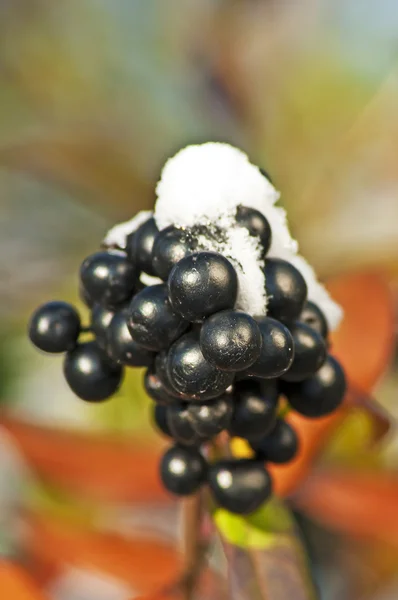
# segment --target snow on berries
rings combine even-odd
[[[75,395],[88,402],[102,402],[116,393],[122,384],[125,368],[144,368],[143,386],[153,402],[151,418],[155,427],[173,442],[161,460],[160,475],[165,488],[179,496],[195,494],[203,485],[208,485],[215,501],[226,510],[241,514],[251,513],[270,497],[273,487],[266,463],[288,463],[299,451],[296,433],[280,414],[287,402],[291,409],[309,418],[323,417],[339,408],[346,390],[344,372],[335,358],[328,353],[328,334],[337,327],[343,312],[317,280],[311,267],[298,253],[298,243],[290,237],[285,211],[275,204],[280,197],[265,172],[251,164],[244,153],[225,144],[211,143],[185,148],[166,163],[157,187],[157,200],[153,212],[143,211],[127,222],[115,226],[106,236],[101,248],[83,261],[80,270],[79,293],[91,312],[90,322],[84,328],[75,307],[63,302],[49,302],[34,312],[28,329],[34,346],[47,353],[64,353],[64,377]],[[246,440],[253,453],[252,458],[210,460],[208,449],[220,433]]]

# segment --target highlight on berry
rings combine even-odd
[[[272,495],[272,481],[266,465],[293,461],[301,446],[295,430],[283,417],[290,409],[312,419],[328,415],[339,407],[345,394],[346,384],[343,369],[329,351],[330,318],[309,294],[310,288],[292,249],[292,262],[275,254],[274,246],[281,234],[276,225],[274,199],[261,210],[256,198],[225,208],[225,214],[215,223],[201,215],[197,205],[183,216],[185,223],[173,221],[173,205],[168,219],[164,198],[159,196],[159,209],[144,219],[139,215],[129,223],[130,230],[121,235],[121,227],[111,230],[102,247],[82,261],[78,285],[80,295],[90,312],[89,322],[84,325],[76,309],[66,302],[52,301],[36,309],[29,323],[29,339],[40,351],[57,354],[64,353],[64,376],[71,390],[84,401],[93,403],[105,401],[116,393],[122,384],[125,368],[144,368],[143,386],[153,402],[151,419],[155,428],[172,443],[160,462],[160,477],[167,491],[179,496],[191,495],[207,484],[216,504],[232,512],[244,515],[253,512]],[[229,457],[214,459],[213,444],[221,434],[226,440],[236,437],[245,439],[252,453],[251,458]],[[253,166],[261,180],[258,185],[271,186],[269,180]],[[260,274],[262,279],[253,281],[253,289],[246,289],[251,276]],[[230,240],[241,240],[238,249]]]

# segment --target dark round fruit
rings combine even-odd
[[[238,288],[237,274],[231,263],[222,255],[212,252],[200,252],[186,257],[174,266],[170,274],[168,282],[170,300],[173,307],[178,312],[187,320],[193,322],[199,321],[219,311],[231,308],[235,305]]]
[[[167,421],[169,429],[171,432],[174,439],[180,444],[188,446],[200,446],[205,440],[204,436],[198,434],[193,428],[190,415],[186,406],[179,404],[180,405],[169,406],[167,413]]]
[[[159,351],[170,346],[170,344],[180,336],[188,328],[188,322],[183,319],[172,307],[168,299],[167,288],[167,284],[157,284],[159,285],[150,286],[138,293],[133,299],[130,305],[128,323],[129,330],[134,340],[139,344],[150,350]]]
[[[167,422],[167,408],[164,406],[158,404],[152,407],[152,419],[156,428],[163,434],[168,437],[173,437],[169,429]]]
[[[256,319],[259,325],[262,336],[262,346],[260,356],[252,366],[247,370],[247,374],[262,378],[272,378],[279,377],[289,369],[293,361],[294,353],[294,347],[292,335],[285,325],[274,319],[267,317],[260,317]]]
[[[248,229],[250,235],[259,238],[263,251],[261,256],[265,257],[271,245],[272,237],[272,233],[270,225],[267,219],[262,213],[255,209],[240,205],[237,210],[236,219],[239,225]]]
[[[190,495],[196,492],[205,481],[207,472],[207,465],[205,460],[201,454],[197,449],[184,447],[179,445],[175,445],[168,450],[164,455],[161,461],[160,469],[161,479],[166,489],[170,492],[177,495]]]
[[[251,444],[257,455],[257,457],[268,462],[280,464],[290,462],[296,456],[299,446],[297,435],[294,429],[287,422],[282,419],[278,419],[275,424],[273,430],[259,441]]]
[[[305,305],[303,310],[300,315],[299,321],[305,323],[314,330],[318,332],[325,340],[328,335],[328,325],[325,317],[323,313],[317,305],[312,302],[308,301]]]
[[[152,253],[152,262],[155,273],[162,279],[166,281],[174,265],[187,256],[193,253],[197,243],[188,230],[180,229],[170,226],[160,231],[155,240]]]
[[[346,381],[343,369],[337,360],[333,357],[330,354],[322,366],[315,375],[301,382],[281,382],[280,387],[281,391],[285,396],[294,410],[309,418],[315,418],[325,416],[331,413],[339,407],[343,400],[346,390]]]
[[[143,271],[150,275],[157,275],[152,264],[152,252],[156,236],[158,235],[159,231],[152,216],[135,231],[127,236],[126,250],[131,263],[134,264],[139,271]]]
[[[92,310],[91,317],[91,329],[95,336],[97,344],[103,349],[105,350],[107,345],[107,335],[108,329],[112,320],[114,316],[114,311],[98,304],[95,304]]]
[[[223,508],[233,513],[240,514],[249,514],[257,509],[270,497],[272,490],[272,484],[270,476],[262,463],[257,461],[247,459],[245,460],[223,460],[214,464],[209,467],[209,473],[208,477],[210,490],[218,504]]]
[[[133,367],[143,367],[151,365],[155,357],[154,353],[141,346],[134,341],[127,326],[128,312],[125,308],[115,314],[108,328],[107,343],[107,351],[112,360],[118,363]]]
[[[86,292],[93,302],[97,303],[110,308],[114,308],[129,300],[132,296],[136,279],[136,270],[128,260],[124,252],[117,250],[106,250],[95,253],[84,260],[81,266],[80,273],[81,281]]]
[[[262,336],[257,322],[249,315],[243,312],[234,310],[225,310],[211,316],[204,321],[200,334],[200,344],[204,357],[213,365],[223,370],[230,371],[239,371],[250,367],[259,357],[262,345]]]
[[[175,397],[181,399],[181,395],[174,387],[170,379],[167,366],[168,364],[168,352],[165,350],[160,351],[162,352],[157,353],[155,358],[154,369],[156,374],[166,390],[170,395]]]
[[[152,369],[148,369],[144,376],[144,386],[147,393],[149,397],[153,399],[156,403],[167,406],[176,402],[176,398],[171,395],[165,387],[160,379]]]
[[[303,323],[297,322],[289,328],[293,337],[294,345],[294,359],[292,364],[288,371],[281,378],[287,381],[301,381],[316,373],[326,359],[327,354],[327,350],[325,342],[321,335]]]
[[[51,353],[60,353],[72,349],[75,345],[81,329],[80,317],[74,307],[66,302],[57,301],[53,301],[40,306],[34,313],[30,321],[29,328],[29,337],[32,343],[38,348],[43,351]]]
[[[221,395],[232,383],[234,377],[233,373],[222,371],[211,365],[204,357],[201,350],[198,337],[195,332],[191,332],[184,335],[171,346],[168,356],[168,373],[172,385],[178,392],[190,395],[193,399],[206,400],[211,399]]]
[[[232,414],[232,405],[231,398],[226,395],[224,395],[219,398],[205,403],[190,403],[187,408],[190,417],[193,429],[200,435],[210,439],[229,427]]]
[[[307,297],[307,285],[300,271],[288,262],[281,259],[272,258],[265,261],[264,273],[265,275],[265,284],[268,301],[267,309],[269,316],[281,321],[290,322],[297,319],[302,311]]]
[[[279,396],[278,388],[275,380],[271,380],[267,381],[266,386],[255,380],[248,380],[235,383],[234,396],[234,409],[231,423],[229,429],[231,435],[252,441],[262,439],[275,425],[277,414],[278,394]]]
[[[88,292],[84,288],[82,283],[80,281],[79,286],[79,296],[80,298],[87,307],[92,308],[95,304],[91,297],[89,296]]]
[[[123,372],[122,367],[111,362],[94,341],[80,344],[73,350],[67,353],[64,362],[64,374],[67,382],[74,393],[79,397],[84,400],[93,402],[105,400],[114,394],[118,389],[121,383]]]

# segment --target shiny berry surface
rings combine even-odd
[[[269,380],[265,386],[254,380],[249,380],[236,383],[234,390],[234,409],[229,431],[232,436],[240,437],[250,441],[262,439],[275,426],[279,391],[275,380]]]
[[[132,264],[134,264],[139,271],[143,271],[150,275],[156,275],[155,271],[152,264],[152,252],[155,240],[159,232],[154,219],[151,217],[136,230],[127,237],[126,251]]]
[[[274,319],[267,317],[260,317],[256,319],[259,325],[262,337],[262,346],[259,358],[247,371],[248,374],[263,378],[272,378],[279,377],[289,369],[293,361],[294,353],[294,347],[292,335],[286,326]]]
[[[66,354],[64,362],[64,373],[67,383],[75,394],[79,397],[84,400],[93,402],[105,400],[114,394],[118,389],[121,383],[123,372],[121,367],[111,362],[94,341],[80,344],[73,350]]]
[[[193,429],[200,435],[206,437],[211,438],[228,428],[231,420],[232,412],[232,401],[229,396],[224,395],[219,398],[205,403],[190,403],[187,408]]]
[[[167,422],[167,408],[164,406],[158,404],[150,408],[151,410],[152,420],[155,426],[159,431],[161,433],[167,437],[173,437],[169,429]]]
[[[169,429],[174,439],[180,444],[190,446],[200,446],[204,439],[204,437],[196,432],[192,425],[191,417],[186,406],[180,404],[181,405],[170,406],[167,411],[167,421]]]
[[[136,279],[136,270],[128,260],[126,254],[118,250],[109,250],[95,253],[85,259],[81,266],[80,273],[82,285],[90,298],[94,302],[110,308],[114,308],[130,299],[133,293]]]
[[[294,429],[287,422],[282,419],[278,419],[272,431],[261,440],[251,444],[258,457],[265,461],[278,464],[283,464],[291,461],[297,454],[299,447],[297,435]]]
[[[323,313],[320,309],[315,303],[308,301],[305,305],[299,317],[299,321],[304,323],[316,331],[325,339],[327,338],[328,334],[328,325],[325,317]]]
[[[169,294],[170,300],[175,310],[179,312],[185,319],[192,322],[200,321],[216,312],[231,308],[235,305],[238,288],[237,274],[231,263],[222,255],[212,252],[201,252],[186,257],[173,267],[168,280]]]
[[[108,329],[112,320],[114,316],[114,310],[105,307],[98,304],[95,304],[92,310],[91,317],[91,323],[90,327],[95,336],[97,344],[103,349],[106,349],[107,341],[107,335]]]
[[[145,390],[149,397],[157,403],[165,406],[176,403],[176,398],[169,393],[160,379],[157,375],[152,369],[148,369],[144,376],[144,386]]]
[[[261,462],[252,460],[223,460],[210,466],[208,478],[210,489],[217,503],[223,508],[231,512],[238,514],[249,514],[257,509],[270,497],[272,490],[272,485],[270,476]]]
[[[294,345],[294,359],[290,369],[281,377],[287,381],[301,381],[316,373],[325,361],[327,354],[327,348],[323,337],[310,327],[303,323],[297,322],[292,326],[289,329],[293,337]]]
[[[311,418],[326,416],[338,408],[342,402],[346,391],[346,381],[343,369],[337,360],[333,357],[330,354],[322,366],[315,375],[303,381],[295,383],[291,382],[281,382],[280,385],[281,392],[285,395],[293,409],[305,416]]]
[[[176,495],[190,495],[196,492],[201,486],[205,482],[207,470],[207,465],[205,460],[199,451],[194,448],[189,448],[178,445],[174,445],[164,455],[161,461],[160,468],[160,473],[163,484],[168,491]]]
[[[270,247],[272,239],[272,231],[269,222],[263,214],[257,210],[246,206],[239,206],[237,210],[236,219],[238,224],[248,229],[250,235],[253,236],[258,237],[263,250],[262,256],[265,257]]]
[[[157,276],[166,281],[174,265],[187,256],[193,253],[196,245],[195,241],[188,231],[170,226],[159,232],[155,240],[152,253],[152,262],[154,270]]]
[[[81,327],[80,318],[77,312],[73,306],[67,303],[59,301],[53,301],[40,306],[34,313],[30,321],[29,328],[29,338],[34,345],[41,350],[50,353],[61,353],[71,349],[75,346]]]
[[[281,321],[290,322],[296,320],[302,311],[307,297],[307,285],[301,273],[292,265],[286,261],[279,259],[274,258],[266,260],[264,270],[266,291],[268,299],[267,311],[270,316]]]
[[[205,400],[214,398],[220,395],[232,384],[234,375],[228,372],[220,370],[210,364],[204,357],[200,348],[198,336],[195,332],[191,332],[184,335],[172,345],[168,355],[168,373],[171,382],[174,388],[181,393],[191,395],[194,399]]]
[[[188,322],[183,319],[172,307],[169,301],[166,284],[157,284],[159,285],[150,286],[138,293],[133,299],[130,305],[128,323],[129,330],[134,340],[139,344],[150,350],[159,351],[166,348],[186,330],[188,326]]]
[[[143,367],[151,365],[154,359],[154,353],[141,346],[134,341],[127,326],[128,311],[125,309],[116,313],[113,317],[107,331],[107,351],[109,355],[114,361],[127,366],[138,367]]]
[[[262,345],[262,336],[257,322],[249,315],[241,311],[227,310],[212,315],[204,321],[200,334],[200,345],[204,356],[210,363],[223,370],[230,371],[236,371],[243,370],[251,366],[259,357]]]

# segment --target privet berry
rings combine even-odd
[[[80,332],[81,325],[79,316],[75,308],[66,302],[56,301],[52,301],[41,306],[34,312],[29,325],[29,338],[34,345],[41,350],[50,353],[62,353],[74,347]]]
[[[299,317],[299,321],[306,324],[316,331],[325,339],[327,338],[328,334],[328,325],[325,317],[323,313],[317,305],[313,302],[307,301]]]
[[[115,308],[130,299],[133,293],[137,274],[135,267],[129,262],[125,253],[118,250],[110,250],[106,251],[101,251],[91,255],[82,263],[80,271],[81,281],[86,292],[93,302],[97,303],[110,308]]]
[[[234,513],[241,514],[249,514],[257,509],[270,497],[272,489],[271,479],[263,464],[259,461],[248,459],[242,460],[222,460],[210,466],[208,479],[210,489],[217,503],[223,508]]]
[[[260,382],[253,380],[239,381],[235,386],[234,391],[234,407],[232,419],[229,429],[231,435],[243,438],[250,441],[262,439],[274,427],[276,420],[276,414],[278,398],[278,388],[276,382],[273,380],[268,381],[266,387],[261,385]]]
[[[159,351],[166,348],[186,330],[188,326],[188,322],[183,319],[173,308],[170,303],[168,297],[166,284],[157,284],[159,285],[149,286],[134,296],[129,309],[128,328],[133,338],[137,343],[150,350]]]
[[[272,318],[266,317],[256,317],[262,337],[262,345],[259,357],[247,371],[248,375],[264,378],[275,378],[280,376],[288,370],[293,362],[294,354],[294,348],[293,339],[291,334],[287,327],[280,322]]]
[[[235,305],[238,288],[237,274],[231,263],[223,256],[214,252],[200,252],[186,257],[180,261],[173,267],[168,280],[169,295],[172,306],[185,319],[192,322],[200,321],[216,312],[231,308]]]
[[[64,362],[64,374],[67,382],[74,393],[83,400],[94,402],[105,400],[114,394],[118,389],[121,383],[123,372],[122,367],[110,361],[103,350],[93,341],[80,344],[66,354]]]
[[[125,309],[117,312],[113,317],[107,331],[107,350],[110,357],[116,362],[127,366],[138,367],[143,367],[148,366],[154,361],[154,353],[141,346],[134,341],[127,326],[128,311]]]
[[[282,419],[277,419],[273,429],[262,439],[251,443],[252,447],[255,451],[259,459],[274,463],[281,464],[289,462],[296,456],[299,446],[297,435],[292,426]]]
[[[181,405],[170,406],[167,411],[167,421],[169,429],[171,432],[174,439],[180,444],[190,446],[199,446],[204,441],[204,437],[198,434],[193,427],[190,415],[187,406]]]
[[[253,236],[258,237],[262,247],[262,257],[265,257],[271,245],[272,237],[272,233],[270,225],[268,221],[262,213],[252,208],[244,206],[239,206],[236,215],[236,219],[238,224],[248,229],[250,235]]]
[[[228,371],[239,371],[250,367],[259,357],[262,345],[262,336],[257,322],[249,315],[243,312],[235,310],[225,310],[211,316],[205,320],[200,332],[200,344],[203,354],[208,361],[220,369]]]
[[[151,217],[134,232],[127,236],[126,246],[126,250],[131,263],[134,264],[139,271],[143,271],[150,275],[156,275],[152,262],[152,252],[155,240],[159,232],[153,217]]]
[[[205,482],[207,470],[207,466],[205,461],[198,449],[175,445],[168,450],[164,455],[161,461],[160,470],[161,479],[166,489],[174,494],[183,496],[195,493],[201,486]]]
[[[228,428],[232,414],[232,399],[226,394],[219,398],[202,403],[190,403],[187,408],[193,429],[201,436],[211,438]]]
[[[149,397],[159,404],[167,406],[176,402],[176,398],[169,393],[160,379],[157,375],[152,369],[148,369],[144,376],[144,387]]]
[[[316,418],[328,415],[339,407],[343,400],[346,390],[346,382],[344,372],[341,366],[333,356],[329,355],[322,366],[315,375],[301,382],[281,382],[280,387],[281,391],[285,396],[294,410],[307,417],[312,418]]]
[[[266,259],[264,268],[266,292],[268,299],[267,311],[270,316],[278,320],[285,322],[290,322],[297,319],[302,311],[307,297],[307,285],[301,273],[293,265],[286,261],[281,259],[271,258],[273,259]]]
[[[191,332],[184,335],[173,344],[168,354],[168,373],[171,382],[174,388],[181,393],[189,395],[194,399],[202,400],[206,400],[214,398],[222,394],[232,383],[235,374],[220,370],[210,364],[204,357],[200,347],[198,336],[195,332]]]
[[[107,343],[107,334],[108,328],[114,316],[114,310],[105,307],[99,304],[94,304],[91,315],[91,323],[90,327],[95,336],[97,344],[103,349],[106,349]]]
[[[152,420],[155,426],[159,431],[161,433],[167,437],[172,437],[170,430],[167,423],[167,407],[157,404],[151,407]]]
[[[177,228],[173,226],[170,226],[159,232],[155,240],[152,253],[152,260],[153,268],[157,276],[166,281],[174,265],[187,256],[193,253],[196,243],[192,236],[185,230]]]
[[[293,337],[294,347],[294,359],[288,371],[282,375],[282,379],[289,381],[302,381],[317,372],[326,359],[327,351],[325,342],[321,335],[304,323],[297,322],[289,328]]]

